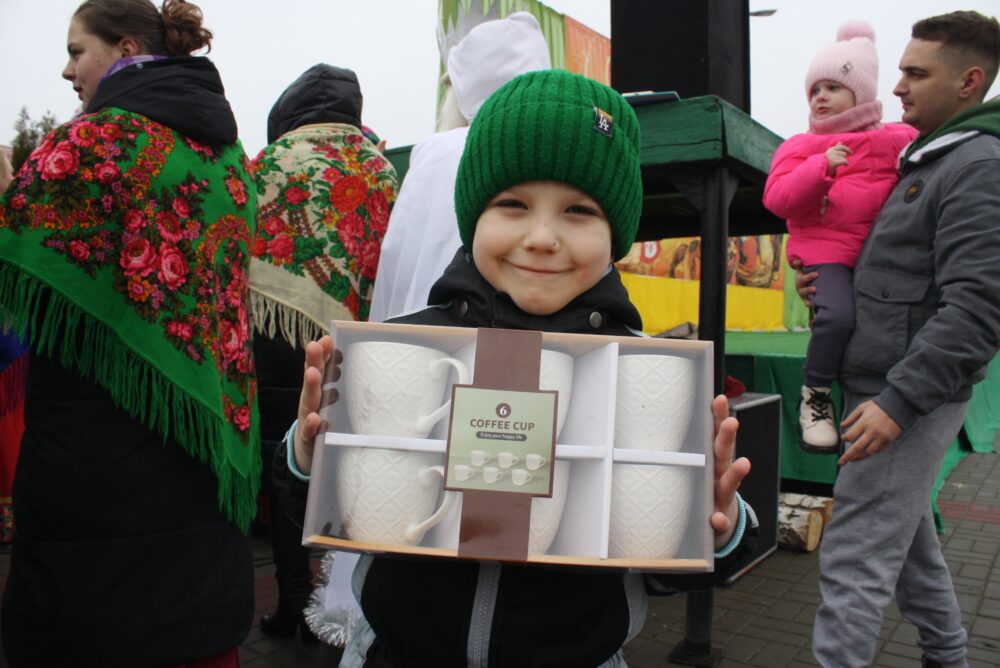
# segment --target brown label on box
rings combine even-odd
[[[520,489],[535,481],[525,466],[516,466],[514,461],[525,462],[528,453],[545,461],[550,472],[555,446],[555,398],[551,392],[538,393],[542,332],[483,328],[478,330],[474,381],[472,387],[457,387],[456,400],[464,392],[468,392],[462,406],[453,402],[448,449],[448,484],[464,491],[458,555],[463,558],[520,561],[527,559],[531,503],[533,497],[551,494],[551,473],[546,474],[542,493]],[[548,413],[543,417],[529,405],[533,399]],[[521,486],[512,481],[511,472],[516,468],[526,472],[518,475]],[[513,444],[526,444],[522,451],[514,451]],[[484,421],[481,429],[472,425],[477,420]],[[456,428],[456,419],[465,423]]]

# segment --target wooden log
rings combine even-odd
[[[778,515],[778,544],[783,547],[811,552],[818,546],[823,530],[822,514],[817,510],[808,509],[779,504]]]
[[[785,505],[807,509],[816,510],[821,513],[823,521],[823,528],[825,529],[832,515],[834,500],[829,497],[807,495],[788,493],[781,493],[779,496],[779,502]]]

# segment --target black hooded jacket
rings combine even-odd
[[[268,114],[267,141],[270,145],[287,132],[304,125],[319,123],[346,123],[361,128],[362,96],[357,77],[353,71],[321,63],[309,68],[301,76],[288,86],[275,103]]]
[[[196,141],[211,145],[229,145],[237,140],[237,125],[217,70],[211,61],[203,57],[180,57],[137,63],[120,70],[100,84],[94,97],[85,108],[88,113],[107,107],[117,107],[142,115]]]

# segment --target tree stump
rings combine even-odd
[[[823,522],[821,512],[815,510],[779,504],[778,515],[778,543],[782,547],[811,552],[818,546],[823,530]]]
[[[779,496],[779,502],[785,505],[810,510],[816,510],[820,512],[822,517],[824,531],[832,515],[834,499],[827,497],[787,493],[781,493]]]

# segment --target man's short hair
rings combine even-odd
[[[984,97],[996,77],[1000,61],[1000,24],[995,17],[988,17],[975,11],[963,10],[923,19],[913,25],[911,37],[919,40],[938,42],[957,55],[965,67],[977,65],[983,68],[985,76],[985,84],[982,91]]]

